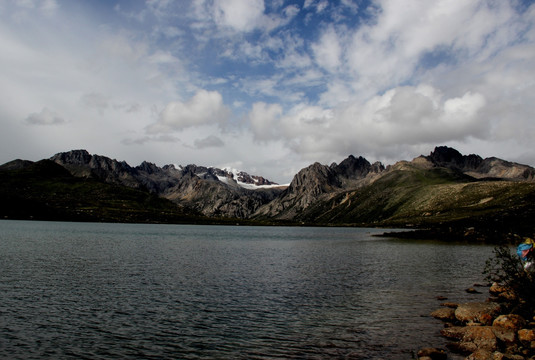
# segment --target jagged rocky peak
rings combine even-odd
[[[273,185],[278,185],[278,184],[267,179],[261,176],[253,175],[248,174],[248,173],[243,171],[239,171],[231,169],[226,168],[223,170],[227,177],[236,181],[239,183],[244,184],[260,186]]]
[[[357,157],[351,155],[339,164],[334,163],[329,167],[333,170],[339,175],[349,178],[357,179],[366,177],[370,173],[380,173],[385,169],[382,163],[376,161],[373,165],[367,160],[361,156]]]
[[[301,191],[307,191],[311,190],[316,193],[320,193],[332,187],[338,187],[341,185],[334,171],[329,167],[317,162],[298,172],[294,177],[288,189],[290,192]]]
[[[219,177],[226,177],[226,174],[222,170],[212,167],[198,166],[194,164],[189,164],[182,169],[182,171],[185,175],[187,173],[196,175],[198,177],[205,180],[219,180]]]
[[[143,171],[147,173],[148,174],[152,174],[162,171],[160,170],[163,170],[153,163],[145,161],[143,161],[140,165],[135,168],[135,169],[139,171]]]
[[[90,154],[85,150],[74,150],[57,154],[49,159],[66,168],[73,175],[78,177],[95,178],[110,183],[119,184],[135,188],[139,188],[141,186],[139,181],[134,176],[135,170],[124,161],[120,161],[103,156]]]
[[[475,178],[496,178],[529,181],[535,180],[535,169],[530,166],[507,161],[494,157],[482,159],[480,156],[472,154],[468,155],[463,155],[456,150],[445,146],[435,147],[435,149],[426,159],[432,162],[435,166],[439,166],[461,171],[466,174]]]
[[[72,151],[58,153],[51,157],[51,160],[57,163],[61,164],[82,165],[86,165],[90,163],[92,156],[87,150],[81,149],[79,150],[70,150]]]
[[[263,185],[279,185],[278,183],[270,181],[270,180],[263,178],[265,177],[255,175],[251,175],[250,178],[252,178],[254,184],[262,186]],[[245,180],[244,182],[246,182]]]
[[[92,155],[85,150],[74,150],[67,152],[59,153],[53,156],[50,160],[51,160],[61,165],[79,166],[83,167],[86,166],[92,169],[112,171],[130,171],[131,167],[124,161],[119,162],[119,161],[104,156],[96,155]]]
[[[467,155],[463,155],[455,149],[445,146],[437,146],[431,154],[427,158],[435,164],[435,165],[440,166],[452,168],[464,171],[473,170],[477,169],[481,164],[483,160],[480,156],[473,154]]]
[[[214,167],[207,167],[190,164],[183,168],[183,171],[190,172],[203,179],[208,180],[219,180],[224,182],[227,184],[242,185],[244,184],[257,186],[274,185],[279,185],[276,183],[268,180],[261,176],[251,175],[245,172],[226,168],[222,169]]]

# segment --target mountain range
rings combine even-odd
[[[440,229],[440,236],[460,236],[478,238],[501,237],[519,234],[532,236],[534,231],[535,168],[493,157],[484,159],[477,155],[463,155],[453,148],[438,146],[428,155],[386,166],[378,162],[372,164],[362,157],[349,156],[341,162],[328,165],[315,163],[298,172],[289,185],[279,185],[263,177],[235,170],[193,165],[182,166],[170,165],[159,167],[147,161],[133,168],[125,162],[79,150],[60,153],[38,162],[15,160],[0,166],[0,216],[7,218],[35,218],[64,220],[149,222],[221,223],[284,224],[369,226]]]

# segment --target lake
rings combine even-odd
[[[447,341],[438,334],[443,324],[428,315],[442,303],[435,298],[442,295],[455,302],[480,301],[488,296],[487,288],[481,288],[482,294],[468,294],[463,290],[483,281],[484,262],[492,255],[493,246],[375,237],[384,229],[114,224],[23,221],[1,220],[0,228],[0,357],[15,359],[61,358],[66,359],[314,359],[336,358],[353,359],[411,359],[411,353],[428,346],[444,347]]]

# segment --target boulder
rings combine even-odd
[[[512,329],[502,327],[498,327],[494,326],[492,328],[494,333],[497,338],[497,339],[506,344],[511,344],[515,342],[516,338],[516,331]]]
[[[533,329],[522,329],[518,331],[518,339],[523,342],[530,342],[535,341],[535,330]]]
[[[455,344],[454,348],[459,351],[465,353],[473,353],[479,350],[486,350],[493,353],[497,348],[497,339],[491,327],[487,326],[479,326],[475,327],[467,327],[464,335],[459,343]]]
[[[494,318],[498,315],[501,308],[499,304],[492,302],[476,302],[474,303],[468,303],[460,304],[455,311],[455,315],[456,319],[464,323],[479,323],[485,325],[491,325]]]
[[[494,359],[493,354],[491,351],[484,349],[479,349],[481,350],[477,350],[465,358],[465,360],[485,360]]]
[[[431,313],[431,316],[437,319],[445,321],[454,321],[456,320],[455,313],[455,309],[446,307],[445,308],[441,308],[436,310]]]
[[[424,348],[420,350],[419,350],[417,354],[418,355],[418,359],[422,360],[423,359],[441,360],[445,360],[447,359],[447,355],[445,351],[446,350],[434,348]]]
[[[508,360],[508,356],[507,358],[506,355],[500,352],[497,351],[493,353],[491,359],[494,360]]]
[[[506,300],[515,300],[516,296],[514,292],[508,287],[495,283],[493,283],[489,290],[490,294],[496,296],[501,299]]]
[[[501,315],[497,317],[494,321],[492,325],[495,327],[499,327],[513,330],[517,331],[523,328],[526,324],[526,320],[519,315],[513,314],[507,315]]]
[[[458,340],[462,339],[464,335],[467,330],[467,327],[456,326],[452,326],[454,327],[445,328],[440,331],[441,335],[445,337],[450,339],[454,339]]]
[[[509,291],[509,288],[504,286],[497,283],[493,283],[489,289],[489,292],[493,295],[498,295],[501,293]]]

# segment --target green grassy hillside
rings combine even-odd
[[[491,180],[479,181],[448,169],[442,168],[425,169],[406,164],[403,169],[393,170],[370,185],[362,188],[337,194],[325,201],[318,202],[300,215],[300,220],[320,224],[359,225],[389,227],[406,227],[429,228],[438,233],[450,232],[457,236],[467,236],[488,238],[505,236],[509,233],[532,237],[535,230],[535,183]]]

